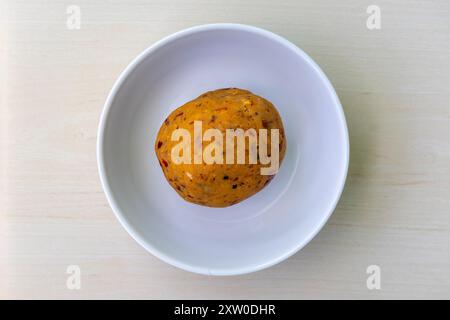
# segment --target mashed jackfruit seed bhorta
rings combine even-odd
[[[155,142],[155,151],[164,174],[168,182],[183,199],[196,204],[211,207],[225,207],[238,203],[260,191],[272,180],[283,160],[287,146],[283,123],[277,110],[271,102],[246,90],[234,88],[228,88],[208,92],[174,110],[165,120],[161,126]]]

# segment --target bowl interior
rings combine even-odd
[[[208,274],[235,274],[253,271],[269,266],[289,256],[308,242],[324,224],[338,200],[345,180],[348,158],[347,132],[341,107],[332,87],[316,65],[302,52],[284,39],[259,29],[233,25],[221,25],[194,29],[177,34],[157,44],[142,54],[122,75],[109,97],[103,117],[100,131],[99,150],[100,173],[110,202],[118,217],[135,239],[150,251],[167,262],[190,271]],[[249,90],[268,99],[277,107],[283,120],[287,137],[287,153],[279,172],[273,181],[258,194],[232,207],[221,209],[206,208],[188,203],[181,199],[165,180],[154,152],[153,146],[159,127],[170,112],[179,106],[205,92],[223,87],[237,87]]]

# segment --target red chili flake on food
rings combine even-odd
[[[164,122],[166,124],[164,125],[169,125],[170,122],[167,117]]]
[[[237,184],[233,184],[235,185],[232,185],[232,189],[236,189],[237,188]]]
[[[168,162],[167,161],[163,159],[162,162],[165,167],[168,167]]]
[[[268,128],[268,126],[270,122],[271,121],[264,120],[263,118],[262,122],[262,126],[265,128]]]
[[[226,175],[224,175],[223,179],[226,180],[228,180],[230,178]]]
[[[157,146],[159,150],[159,147],[160,149],[163,143],[162,141],[159,141]]]
[[[185,113],[183,112],[182,112],[178,114],[173,118],[176,118],[183,115]]]

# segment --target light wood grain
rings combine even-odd
[[[450,298],[450,2],[444,0],[428,1],[271,1],[203,1],[199,0],[179,1],[44,1],[5,0],[1,2],[0,27],[1,186],[0,219],[0,298],[289,298]],[[301,47],[318,62],[333,82],[344,106],[351,137],[351,161],[347,185],[337,209],[326,226],[308,246],[289,260],[264,271],[237,277],[214,278],[187,273],[165,264],[149,254],[131,239],[112,214],[101,188],[97,171],[95,149],[97,125],[104,100],[120,71],[142,50],[164,36],[186,27],[210,22],[238,22],[259,26],[280,34]],[[366,267],[373,264],[380,265],[382,273],[382,289],[369,291],[366,287]],[[82,287],[80,291],[66,289],[67,265],[80,265],[82,272]],[[82,11],[81,30],[66,29],[66,6],[78,4]],[[381,7],[382,29],[370,31],[366,28],[367,8],[371,3]]]

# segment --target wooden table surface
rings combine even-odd
[[[425,1],[359,1],[187,0],[168,1],[158,0],[103,1],[7,0],[1,2],[0,19],[0,173],[1,187],[0,210],[0,298],[188,298],[192,299],[217,298],[450,298],[450,2],[445,0]],[[96,161],[96,132],[103,103],[117,76],[138,53],[161,38],[186,27],[212,22],[237,22],[263,27],[285,37],[305,50],[323,69],[334,85],[343,104],[350,132],[351,158],[347,185],[337,209],[325,227],[307,247],[283,263],[263,271],[237,277],[211,277],[192,274],[167,265],[146,252],[126,232],[113,215],[100,185]],[[81,271],[81,290],[69,290],[66,284],[69,265],[78,265]],[[366,285],[367,269],[371,265],[380,266],[381,289],[369,290]],[[381,29],[368,29],[368,5],[376,5],[380,9]],[[73,6],[80,9],[80,29],[73,28]]]

